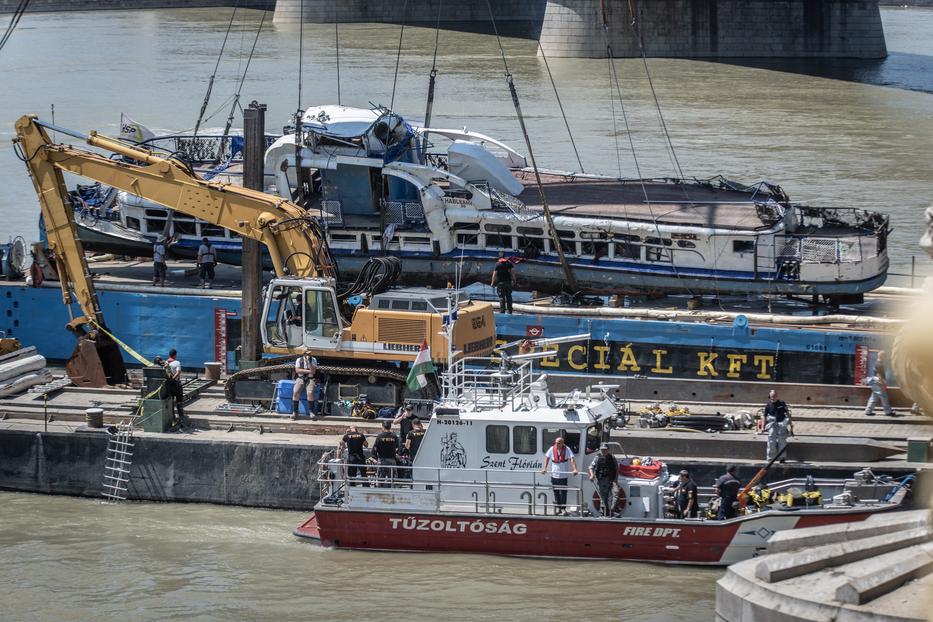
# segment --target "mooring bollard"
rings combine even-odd
[[[85,410],[87,427],[92,428],[103,428],[103,408],[89,408]]]

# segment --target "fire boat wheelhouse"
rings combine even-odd
[[[321,462],[321,498],[312,515],[294,534],[337,548],[382,550],[472,552],[527,556],[612,559],[678,563],[724,565],[756,555],[775,531],[862,520],[871,514],[900,506],[907,489],[865,480],[816,480],[822,500],[803,507],[762,506],[730,520],[668,518],[669,478],[665,465],[627,465],[618,442],[609,444],[620,463],[619,485],[610,517],[601,516],[598,492],[586,475],[601,443],[609,441],[609,431],[617,425],[619,408],[604,386],[599,397],[576,391],[560,398],[547,391],[546,376],[534,377],[531,361],[518,356],[495,368],[487,360],[461,359],[444,375],[445,400],[435,408],[429,426],[411,467],[397,467],[391,477],[348,479],[346,465],[334,460]],[[567,514],[557,516],[549,476],[541,473],[544,453],[560,435],[575,454],[580,474],[567,482]],[[796,495],[808,485],[803,478],[770,484],[771,495]],[[710,492],[701,488],[701,502]]]

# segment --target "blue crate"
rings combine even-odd
[[[281,414],[292,414],[292,397],[295,381],[290,379],[284,379],[278,381],[276,392],[276,411]],[[310,405],[304,392],[303,391],[299,401],[299,414],[302,416],[309,416],[310,412]]]

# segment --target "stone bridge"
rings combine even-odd
[[[811,57],[880,58],[887,56],[878,0],[489,0],[500,34],[539,40],[545,55],[556,57],[606,57],[608,41],[614,56],[629,57],[640,55],[639,41],[632,26],[632,10],[647,56],[660,57],[725,58]],[[240,0],[239,7],[274,9],[274,22],[344,23],[363,22],[402,24],[433,28],[438,20],[438,9],[442,28],[487,34],[493,31],[486,0]],[[234,6],[236,0],[31,0],[30,12],[101,9],[133,9]],[[13,11],[20,0],[0,0],[0,13]]]

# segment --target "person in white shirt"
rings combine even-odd
[[[154,271],[153,276],[153,285],[164,287],[167,270],[166,259],[166,251],[165,239],[163,236],[159,236],[153,246],[153,267]]]
[[[295,364],[295,381],[293,389],[293,410],[292,419],[297,419],[299,410],[299,401],[303,390],[305,390],[310,407],[311,418],[316,420],[318,417],[317,413],[318,405],[315,398],[316,384],[315,374],[316,374],[318,362],[316,358],[311,355],[312,349],[306,348],[302,356],[298,357]]]
[[[210,243],[207,237],[204,237],[198,250],[197,261],[200,270],[199,274],[202,288],[212,288],[212,282],[215,277],[216,254],[214,248]]]
[[[172,423],[172,428],[176,430],[186,423],[183,408],[183,392],[181,378],[182,366],[180,362],[177,358],[177,351],[171,348],[166,363],[169,393],[173,399],[177,417]]]
[[[554,497],[555,515],[566,515],[567,484],[571,474],[576,476],[578,472],[573,452],[566,444],[562,437],[558,437],[555,441],[553,446],[545,452],[544,463],[541,474],[547,473],[550,465],[550,474]]]

